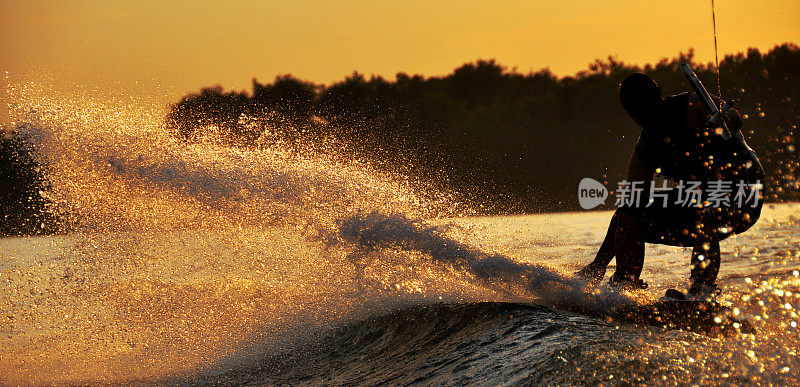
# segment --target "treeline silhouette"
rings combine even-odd
[[[690,62],[711,93],[718,93],[715,66],[694,62],[692,50],[677,57],[642,66],[626,64],[613,57],[597,60],[575,76],[559,78],[546,69],[524,75],[488,59],[465,64],[443,77],[426,77],[400,73],[391,81],[376,75],[368,79],[357,72],[330,86],[317,85],[285,74],[264,85],[253,79],[253,93],[226,91],[219,85],[187,95],[170,107],[166,125],[184,140],[192,141],[213,132],[232,145],[244,146],[282,141],[295,145],[336,144],[337,155],[364,160],[382,169],[407,175],[424,185],[458,193],[474,207],[485,213],[508,213],[577,210],[577,185],[582,177],[594,177],[613,189],[624,177],[628,160],[640,130],[628,117],[617,100],[618,83],[631,72],[644,72],[657,80],[667,95],[692,90],[677,67],[684,61]],[[796,138],[794,134],[800,110],[800,47],[787,42],[763,53],[756,49],[725,57],[718,66],[723,98],[735,98],[739,110],[745,117],[745,136],[761,157],[769,176],[766,185],[768,200],[798,200]]]

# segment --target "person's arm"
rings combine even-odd
[[[640,159],[635,151],[631,155],[629,162],[627,177],[627,181],[642,181],[648,183],[652,180],[655,170],[644,165]]]
[[[642,182],[640,186],[643,190],[641,199],[643,204],[646,204],[650,197],[650,184],[655,173],[655,170],[644,165],[644,164],[639,158],[635,150],[630,157],[626,181],[632,182]]]

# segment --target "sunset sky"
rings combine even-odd
[[[626,62],[641,64],[672,56],[693,46],[700,60],[714,60],[710,1],[678,0],[655,2],[638,0],[482,1],[310,1],[306,0],[284,1],[70,1],[0,0],[0,69],[5,75],[4,83],[45,79],[59,87],[88,87],[111,93],[147,95],[164,106],[192,90],[218,83],[229,89],[248,89],[252,78],[270,82],[278,74],[290,73],[300,78],[324,84],[340,80],[355,70],[367,74],[378,74],[392,79],[397,72],[444,75],[462,63],[480,58],[496,58],[499,62],[523,72],[549,67],[556,75],[569,75],[585,68],[594,58],[614,55]],[[755,47],[766,50],[781,42],[800,42],[800,2],[796,0],[716,1],[719,55]],[[8,113],[1,109],[0,120],[5,122]]]

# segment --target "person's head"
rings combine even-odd
[[[661,89],[654,80],[642,73],[633,73],[628,76],[620,83],[619,92],[620,101],[625,109],[631,117],[639,123],[647,122],[655,114],[657,106],[662,102],[662,94]]]

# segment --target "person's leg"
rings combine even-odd
[[[618,211],[617,216],[617,229],[614,240],[615,254],[617,261],[617,269],[611,279],[611,284],[619,284],[624,287],[629,286],[642,288],[646,286],[639,278],[643,268],[645,249],[643,230],[643,226],[641,220],[628,211]]]
[[[615,241],[618,223],[617,220],[617,213],[615,212],[609,224],[606,235],[598,251],[594,260],[594,263],[603,267],[607,267],[615,255]]]
[[[719,272],[721,259],[719,241],[714,240],[710,241],[698,241],[695,245],[693,249],[691,261],[691,274],[690,279],[692,283],[688,293],[696,293],[706,293],[713,292],[716,288],[715,283]]]

